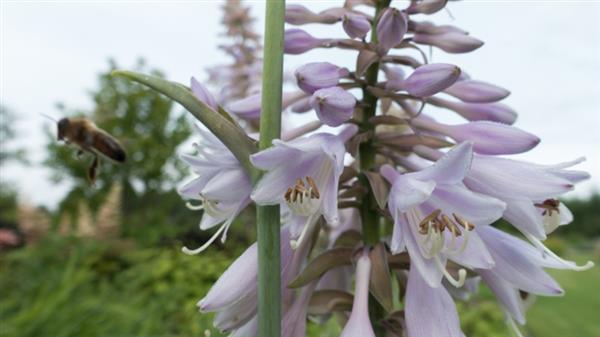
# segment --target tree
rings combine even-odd
[[[103,202],[113,183],[120,183],[122,187],[122,198],[123,230],[124,234],[136,234],[140,229],[148,230],[168,222],[182,213],[188,214],[173,189],[186,173],[185,167],[176,156],[176,148],[189,137],[191,131],[184,113],[175,113],[170,100],[159,94],[127,80],[111,76],[111,72],[119,67],[114,61],[110,61],[108,70],[99,75],[99,88],[90,94],[95,105],[92,111],[70,110],[60,106],[62,114],[69,117],[82,116],[90,118],[99,127],[118,139],[126,149],[127,159],[124,164],[113,163],[106,159],[102,159],[95,187],[91,186],[86,177],[86,171],[93,157],[87,153],[78,158],[76,146],[68,146],[56,140],[56,130],[48,131],[49,141],[47,146],[48,156],[44,164],[53,170],[53,180],[57,182],[71,181],[74,186],[59,206],[60,213],[67,212],[74,221],[76,217],[77,204],[82,200],[86,200],[94,213]],[[141,59],[136,66],[136,71],[143,71],[162,76],[160,71],[148,68]]]

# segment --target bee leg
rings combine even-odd
[[[87,173],[88,175],[88,179],[91,185],[95,187],[95,179],[96,179],[99,168],[99,156],[95,155],[90,167],[89,168]]]

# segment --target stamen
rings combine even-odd
[[[530,234],[524,233],[527,239],[535,246],[542,251],[543,254],[548,255],[556,260],[563,265],[568,269],[576,271],[584,271],[588,270],[594,266],[594,262],[589,260],[582,266],[578,266],[575,262],[566,260],[560,257],[553,252],[544,245],[541,241],[534,237]]]
[[[194,205],[189,201],[185,204],[188,209],[196,211],[197,210],[203,210],[204,208],[203,202],[198,205]]]
[[[308,217],[306,224],[305,224],[301,233],[297,240],[292,240],[290,241],[290,245],[293,250],[296,250],[304,240],[304,239],[306,235],[309,231],[309,228],[311,233],[313,228],[317,221],[318,217],[316,213]]]
[[[544,210],[541,215],[547,215],[552,216],[553,212],[560,213],[559,209],[560,201],[556,199],[547,199],[540,203],[535,203],[534,206],[544,209]]]
[[[507,324],[513,331],[517,336],[518,337],[524,337],[524,336],[521,332],[516,323],[512,317],[509,313],[506,313],[506,318]]]
[[[452,214],[457,223],[462,227],[468,231],[470,231],[474,229],[474,224],[471,223],[461,217],[455,213]]]
[[[463,286],[465,282],[467,273],[465,269],[463,268],[459,269],[458,274],[458,280],[457,280],[447,271],[445,267],[442,263],[438,255],[437,254],[434,258],[436,265],[442,272],[444,276],[454,287],[459,288]]]
[[[228,226],[228,224],[224,224],[216,231],[210,239],[201,246],[198,248],[192,250],[186,247],[182,247],[182,252],[188,255],[195,255],[200,253],[209,247],[220,235]]]
[[[440,209],[437,209],[434,211],[422,220],[419,224],[419,233],[423,234],[423,235],[427,234],[430,226],[430,222],[431,222],[435,221],[438,217],[440,215],[441,211]]]

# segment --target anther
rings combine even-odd
[[[429,229],[431,223],[436,223],[437,221],[438,216],[440,215],[441,211],[440,209],[437,209],[430,214],[422,220],[419,224],[419,233],[425,235],[428,233]]]
[[[457,213],[453,213],[453,216],[456,221],[460,226],[469,231],[473,230],[474,229],[474,225],[456,214]]]

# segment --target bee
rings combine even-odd
[[[126,154],[124,148],[115,138],[105,131],[99,128],[90,120],[86,118],[61,118],[57,123],[57,137],[59,141],[63,141],[68,145],[72,143],[79,147],[78,156],[82,155],[85,151],[95,156],[87,172],[87,178],[93,186],[99,169],[100,160],[99,154],[115,162],[122,163],[126,161]]]

